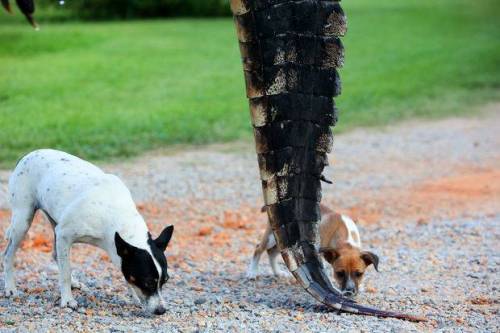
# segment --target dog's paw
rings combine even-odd
[[[284,278],[289,278],[290,276],[289,272],[288,272],[280,269],[274,272],[274,276],[277,278],[281,278],[286,279]]]
[[[70,308],[74,310],[75,310],[78,308],[78,304],[76,300],[73,298],[68,298],[66,299],[62,298],[60,304],[61,308]]]
[[[255,280],[257,277],[257,272],[254,270],[248,270],[246,273],[245,277],[250,280]]]

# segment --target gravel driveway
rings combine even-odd
[[[272,278],[267,260],[262,261],[261,274],[256,281],[245,280],[244,275],[248,260],[265,224],[265,216],[258,211],[262,203],[257,166],[252,144],[247,142],[194,149],[157,151],[131,160],[100,165],[105,169],[122,177],[131,189],[140,209],[155,234],[166,224],[174,223],[176,228],[171,246],[167,249],[170,279],[163,291],[167,304],[167,313],[160,317],[147,317],[128,297],[118,269],[112,267],[103,251],[79,244],[72,252],[72,261],[77,275],[88,288],[74,291],[80,306],[79,311],[58,308],[57,270],[50,257],[52,237],[48,223],[38,216],[17,257],[17,280],[21,295],[13,301],[0,296],[0,331],[168,331],[241,331],[256,332],[315,331],[499,331],[500,197],[500,105],[494,105],[480,118],[442,120],[435,122],[416,122],[380,129],[358,130],[336,137],[335,151],[326,174],[335,184],[324,188],[324,202],[357,219],[365,246],[381,256],[380,274],[369,269],[365,291],[358,298],[359,302],[382,308],[406,311],[427,317],[429,322],[417,323],[333,313],[319,305],[290,278]],[[6,184],[9,172],[0,170],[0,247],[4,248],[3,232],[8,224],[9,213],[6,200]],[[3,267],[0,276],[0,295],[3,291]]]

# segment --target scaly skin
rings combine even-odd
[[[307,292],[323,303],[334,309],[346,312],[384,317],[391,317],[417,321],[423,318],[366,307],[342,296],[326,276],[318,253],[321,189],[322,171],[328,163],[327,154],[331,149],[333,138],[330,127],[334,125],[337,119],[333,98],[340,93],[340,80],[336,69],[343,64],[344,51],[340,39],[346,31],[346,17],[337,1],[305,0],[231,0],[231,8],[233,12],[239,41],[257,151],[264,198],[270,223],[283,258],[289,270]]]

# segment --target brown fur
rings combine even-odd
[[[323,217],[320,226],[320,230],[321,246],[320,250],[326,261],[333,267],[333,277],[342,290],[351,289],[354,287],[354,293],[357,293],[367,267],[372,264],[378,271],[378,258],[375,254],[365,251],[348,243],[349,231],[345,225],[341,215],[335,212],[325,205],[320,205],[321,212]],[[269,238],[272,233],[269,223],[254,253],[254,259],[258,261],[262,253],[267,250],[270,257],[275,257],[278,253],[276,245],[270,247]],[[359,243],[358,235],[354,232],[351,232],[351,237],[354,241]],[[265,212],[265,206],[261,210]]]
[[[358,248],[354,247],[346,243],[344,243],[337,248],[322,251],[325,258],[333,268],[333,277],[343,291],[346,289],[349,278],[355,283],[355,292],[357,292],[363,279],[366,268],[373,263],[365,259],[365,253]]]
[[[324,216],[320,227],[321,247],[320,251],[333,269],[333,278],[338,284],[342,291],[354,288],[354,295],[358,292],[366,270],[369,265],[373,264],[376,270],[378,270],[378,258],[374,253],[363,251],[359,248],[348,243],[349,231],[344,222],[340,214],[331,211]],[[357,234],[351,231],[351,238],[356,242],[360,241]]]
[[[340,214],[334,212],[324,213],[322,212],[323,217],[320,226],[321,248],[333,246],[334,248],[344,242],[348,239],[348,230],[342,220]]]

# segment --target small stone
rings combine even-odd
[[[417,225],[421,226],[429,224],[429,221],[427,219],[423,218],[419,218],[417,221]]]
[[[206,298],[202,297],[198,298],[194,301],[195,306],[196,305],[200,305],[203,304],[207,301]]]

